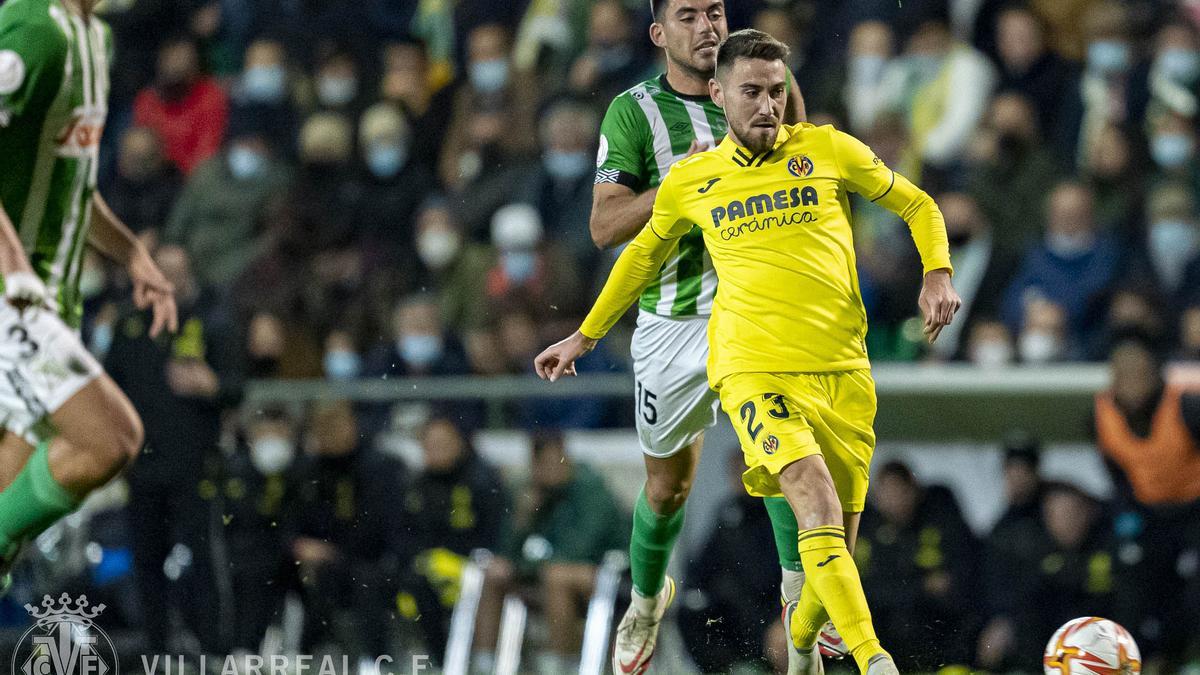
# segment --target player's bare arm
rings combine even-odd
[[[929,271],[925,276],[919,296],[918,304],[924,318],[924,333],[929,343],[933,344],[944,327],[950,324],[961,305],[961,298],[953,287],[949,270],[938,269]]]
[[[155,338],[165,329],[173,333],[178,329],[177,311],[173,287],[158,268],[145,246],[112,211],[97,191],[93,199],[93,222],[89,235],[89,242],[104,255],[125,268],[131,280],[135,305],[140,309],[151,309],[153,317],[149,335]]]
[[[599,183],[594,186],[592,210],[589,225],[592,238],[597,247],[601,249],[613,248],[629,241],[641,230],[650,219],[657,190],[657,187],[638,193],[626,186],[614,183]],[[709,149],[709,145],[693,140],[686,157]]]
[[[793,73],[789,69],[787,73],[788,85],[788,95],[783,116],[785,124],[793,124],[808,121],[805,103],[802,93]]]
[[[5,298],[19,309],[44,302],[46,293],[45,286],[33,271],[16,232],[2,205],[0,205],[0,274],[4,278]]]

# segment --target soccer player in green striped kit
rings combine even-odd
[[[143,437],[142,424],[132,405],[83,346],[77,333],[83,312],[79,283],[85,244],[91,246],[125,268],[132,283],[135,303],[152,311],[151,336],[176,328],[175,292],[153,262],[148,251],[108,208],[96,189],[99,144],[106,117],[112,47],[110,29],[91,12],[97,0],[8,0],[0,9],[0,241],[0,262],[4,299],[0,303],[0,418],[4,434],[0,447],[0,570],[7,588],[9,571],[22,545],[75,509],[88,493],[110,481],[139,452]]]
[[[706,382],[707,328],[717,281],[699,229],[692,229],[640,299],[637,327],[631,348],[636,382],[636,424],[648,478],[635,507],[630,553],[633,582],[632,601],[618,628],[612,663],[615,675],[645,672],[655,651],[659,624],[676,591],[674,581],[666,575],[670,555],[683,525],[684,507],[701,451],[704,431],[715,423],[719,401]],[[673,163],[686,156],[715,146],[726,134],[725,114],[708,96],[708,83],[715,69],[717,46],[728,36],[724,0],[650,0],[654,19],[649,36],[666,54],[667,72],[633,86],[613,100],[602,123],[590,227],[594,242],[601,247],[617,246],[633,238],[650,219],[657,187]],[[798,599],[804,578],[796,544],[798,532],[794,515],[784,499],[765,499],[772,522],[783,576],[782,593],[787,600]],[[805,109],[798,88],[792,80],[786,113],[789,122],[803,121]],[[841,640],[830,629],[821,639],[827,650],[835,651]]]

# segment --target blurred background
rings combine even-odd
[[[644,477],[632,424],[631,317],[579,365],[580,380],[544,388],[531,373],[532,356],[576,327],[616,256],[592,245],[588,225],[599,122],[612,96],[664,69],[647,36],[650,8],[641,0],[104,0],[99,11],[114,29],[116,49],[100,186],[112,208],[147,242],[180,294],[180,333],[151,341],[121,272],[90,256],[81,281],[87,299],[84,338],[145,418],[148,448],[124,478],[40,538],[0,608],[0,643],[17,639],[29,624],[22,605],[47,593],[82,592],[109,605],[102,624],[126,655],[259,653],[430,654],[439,665],[454,651],[524,654],[515,672],[573,672],[629,596],[617,552],[627,547],[628,512]],[[904,223],[868,203],[854,202],[859,267],[880,394],[880,451],[857,556],[881,636],[906,671],[1040,672],[1040,651],[1054,628],[1077,615],[1104,614],[1131,629],[1154,673],[1200,672],[1200,394],[1193,393],[1200,356],[1200,3],[1193,0],[727,0],[730,29],[755,26],[788,43],[810,121],[850,131],[934,196],[945,214],[964,309],[934,347],[924,344],[916,304],[921,268]],[[765,512],[738,487],[736,439],[724,421],[710,435],[673,569],[684,586],[654,672],[775,672],[783,659],[775,553]]]

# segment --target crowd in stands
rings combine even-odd
[[[494,642],[503,593],[519,591],[562,626],[547,643],[545,672],[559,672],[578,653],[579,611],[604,550],[625,548],[627,520],[592,469],[567,457],[553,427],[628,426],[628,407],[601,401],[534,401],[504,409],[502,425],[536,431],[529,482],[512,491],[471,446],[471,430],[498,422],[476,406],[432,403],[415,421],[385,405],[332,403],[299,418],[280,408],[234,415],[243,382],[257,378],[387,378],[452,375],[527,375],[536,352],[575,328],[615,258],[594,245],[588,227],[600,121],[612,96],[664,69],[646,34],[650,10],[645,0],[325,0],[321,2],[108,0],[99,11],[113,27],[116,52],[99,182],[109,204],[150,246],[180,295],[181,331],[152,341],[122,273],[90,254],[82,274],[85,340],[136,404],[146,423],[147,449],[128,475],[130,508],[124,525],[96,523],[96,540],[130,541],[135,580],[102,591],[132,624],[145,626],[144,649],[171,654],[184,634],[205,651],[255,650],[281,617],[288,592],[304,599],[304,649],[337,644],[361,654],[382,653],[402,624],[439,657],[466,556],[479,546],[495,552],[476,636],[485,649]],[[934,346],[924,344],[916,303],[921,268],[904,223],[870,203],[853,201],[860,276],[873,361],[967,362],[984,368],[1106,359],[1120,338],[1136,331],[1170,359],[1200,360],[1200,8],[1180,0],[726,0],[731,28],[756,26],[787,42],[810,122],[848,130],[935,197],[945,216],[963,310]],[[1118,498],[1104,503],[1072,486],[1039,480],[1035,451],[1014,446],[1004,466],[1009,510],[982,542],[966,526],[951,492],[919,483],[902,463],[881,468],[856,553],[881,635],[906,670],[959,662],[988,670],[1037,670],[1044,635],[1072,616],[1103,612],[1126,622],[1147,651],[1182,659],[1200,621],[1200,519],[1190,487],[1147,498],[1119,450],[1107,456],[1119,481]],[[773,546],[760,504],[736,491],[688,573],[679,620],[693,660],[716,673],[739,661],[780,659]],[[408,467],[373,448],[378,433],[399,424],[411,429],[422,450],[421,467]],[[579,362],[580,372],[628,370],[619,337]],[[1138,434],[1149,433],[1162,383],[1142,401],[1120,407]]]

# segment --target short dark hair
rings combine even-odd
[[[766,61],[786,60],[790,52],[788,46],[763,31],[752,29],[743,29],[731,33],[724,42],[720,45],[717,56],[716,70],[720,72],[732,67],[738,58],[768,60]]]

